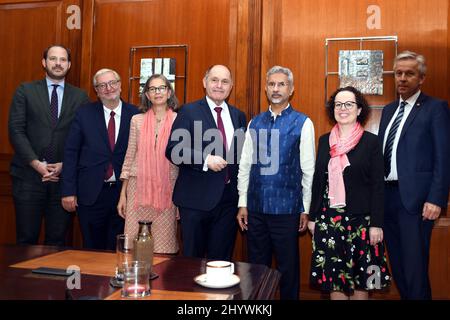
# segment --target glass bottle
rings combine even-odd
[[[150,271],[150,276],[152,272],[153,261],[154,241],[151,232],[151,226],[152,222],[147,220],[138,221],[139,225],[139,230],[138,234],[134,240],[133,244],[134,246],[134,260],[140,261],[144,261],[148,263]]]

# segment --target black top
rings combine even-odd
[[[346,196],[346,210],[349,215],[371,215],[371,227],[382,227],[384,216],[384,169],[382,148],[376,135],[365,131],[356,147],[347,153],[350,164],[343,172]],[[321,212],[323,195],[325,190],[327,179],[328,165],[330,158],[329,133],[320,137],[313,181],[312,190],[312,197],[310,213],[310,218],[313,222]]]

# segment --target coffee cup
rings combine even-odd
[[[206,263],[206,281],[212,283],[223,283],[229,280],[230,276],[234,274],[234,263],[227,261],[222,261],[219,260],[215,261],[210,261]]]

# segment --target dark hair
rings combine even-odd
[[[176,96],[175,95],[173,87],[169,80],[163,75],[161,74],[153,74],[153,75],[149,77],[144,86],[143,91],[141,95],[141,102],[139,108],[142,112],[146,112],[152,107],[152,103],[151,102],[147,97],[145,93],[149,90],[150,82],[154,79],[158,79],[156,78],[163,80],[165,84],[167,87],[167,89],[171,91],[170,95],[167,101],[168,107],[175,111],[178,109],[178,100]]]
[[[337,89],[330,97],[328,101],[326,106],[327,110],[327,114],[331,121],[336,122],[334,114],[334,108],[335,98],[338,93],[345,91],[352,92],[355,96],[355,101],[357,105],[357,108],[362,110],[358,116],[357,115],[357,120],[360,124],[364,125],[368,117],[370,110],[368,103],[365,98],[363,94],[357,89],[351,86],[346,87]]]
[[[48,47],[44,50],[43,55],[44,60],[46,60],[48,55],[48,51],[52,48],[55,47],[59,47],[64,49],[67,53],[67,58],[70,63],[71,61],[71,54],[70,49],[64,46],[59,44],[55,44]]]

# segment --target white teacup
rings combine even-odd
[[[206,278],[207,282],[214,283],[223,283],[229,280],[230,276],[234,274],[234,263],[227,261],[210,261],[206,263]]]

